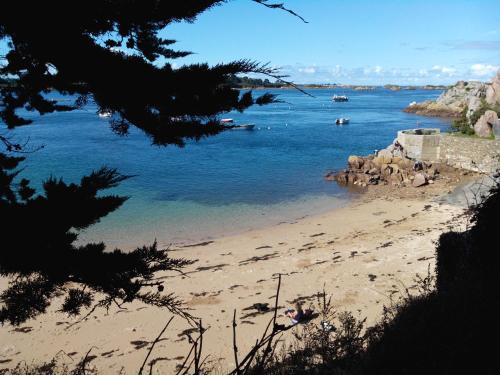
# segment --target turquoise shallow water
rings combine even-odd
[[[306,215],[327,211],[346,203],[352,193],[322,179],[326,171],[344,167],[349,154],[367,154],[387,146],[401,129],[418,127],[436,127],[446,130],[450,124],[440,119],[419,117],[401,112],[410,102],[436,98],[441,92],[420,90],[395,92],[383,89],[363,91],[315,89],[309,91],[316,97],[312,98],[293,90],[268,90],[278,94],[283,102],[263,107],[254,107],[242,114],[234,113],[227,115],[240,123],[256,123],[256,131],[234,130],[196,142],[188,142],[185,148],[151,146],[150,140],[139,131],[133,129],[127,137],[119,137],[111,132],[107,120],[99,118],[91,104],[83,110],[36,117],[35,125],[16,129],[13,134],[21,140],[29,137],[31,146],[44,145],[43,149],[27,156],[24,174],[38,186],[48,175],[61,176],[74,182],[83,174],[103,165],[119,168],[120,172],[136,176],[124,182],[115,192],[131,196],[121,209],[111,214],[81,236],[86,240],[104,240],[111,246],[131,247],[158,239],[160,244],[206,239],[297,219]],[[348,103],[333,103],[330,98],[334,93],[349,95]],[[334,125],[336,117],[351,117],[350,124],[342,127]]]

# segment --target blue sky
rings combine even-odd
[[[243,58],[253,59],[279,67],[297,83],[329,82],[363,84],[384,84],[388,83],[405,84],[449,84],[461,79],[487,80],[491,78],[500,66],[500,1],[478,0],[417,0],[381,0],[377,1],[359,0],[342,1],[336,0],[287,0],[284,4],[303,16],[309,23],[304,23],[285,12],[268,9],[249,0],[234,0],[212,9],[199,16],[194,24],[182,23],[171,25],[163,32],[163,36],[178,40],[177,48],[193,51],[194,55],[174,61],[176,65],[197,62],[208,62],[212,64]]]
[[[175,23],[161,32],[163,37],[178,40],[176,48],[195,52],[190,56],[172,61],[173,67],[196,62],[206,62],[213,64],[245,58],[269,63],[298,83],[407,84],[449,84],[461,80],[489,80],[500,67],[500,0],[305,0],[280,0],[305,18],[309,23],[305,23],[285,12],[266,8],[250,0],[229,0],[226,4],[211,9],[200,15],[194,23]],[[5,44],[0,43],[0,52],[5,52]]]

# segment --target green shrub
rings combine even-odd
[[[466,106],[462,111],[460,117],[457,119],[453,120],[451,126],[452,130],[460,133],[468,135],[472,135],[474,134],[474,130],[470,125],[468,118],[467,120],[468,107]]]
[[[485,99],[482,99],[479,108],[473,112],[469,119],[467,118],[467,114],[469,110],[468,106],[464,108],[459,118],[452,121],[451,127],[453,131],[468,135],[474,135],[473,125],[476,124],[480,117],[485,114],[485,112],[489,110],[493,110],[500,118],[500,104],[491,105],[487,103]]]
[[[480,107],[472,114],[470,118],[470,122],[471,124],[475,124],[479,119],[482,115],[484,115],[486,111],[491,110],[492,110],[498,114],[496,115],[500,115],[500,104],[491,105],[487,103],[485,99],[483,99],[482,98]]]

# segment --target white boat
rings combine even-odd
[[[112,116],[112,112],[110,111],[100,111],[98,114],[99,117],[104,118],[108,118]]]
[[[223,118],[225,119],[221,119],[220,122],[222,124],[234,123],[233,122],[235,121],[231,118]]]
[[[337,118],[335,123],[337,124],[335,125],[341,125],[348,124],[350,120],[349,118]]]
[[[336,102],[346,102],[350,99],[345,95],[334,95],[332,98],[333,101]]]

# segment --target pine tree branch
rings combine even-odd
[[[309,23],[304,18],[295,12],[289,9],[284,6],[284,3],[269,3],[269,0],[251,0],[259,4],[272,9],[279,9],[289,13],[296,17],[300,19],[305,23]]]

